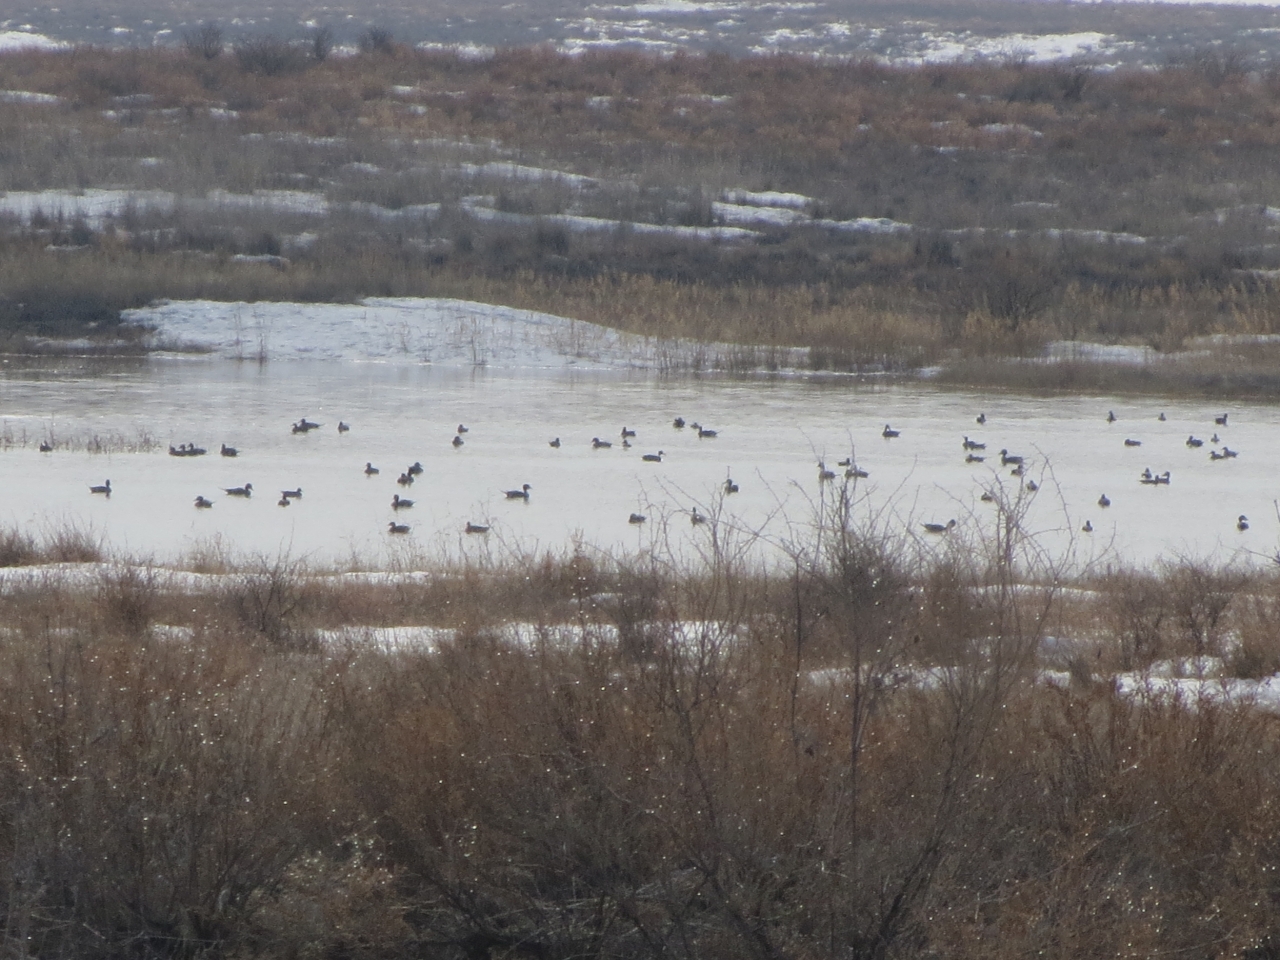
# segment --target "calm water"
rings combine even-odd
[[[972,531],[989,521],[991,509],[977,499],[986,485],[1021,483],[998,464],[1001,446],[1029,458],[1028,476],[1041,483],[1028,519],[1052,550],[1062,551],[1074,535],[1080,555],[1142,562],[1180,556],[1266,560],[1280,545],[1275,499],[1280,488],[1280,411],[1272,407],[1108,398],[992,397],[916,385],[871,387],[833,380],[669,379],[646,374],[473,371],[376,364],[286,362],[264,365],[202,359],[9,362],[0,365],[0,422],[13,443],[0,454],[1,523],[39,532],[71,523],[101,534],[116,552],[165,560],[215,543],[234,552],[384,563],[423,553],[567,547],[575,537],[605,549],[637,549],[660,539],[677,554],[697,550],[709,532],[688,522],[691,507],[712,514],[729,474],[741,487],[718,508],[725,523],[775,539],[809,520],[820,489],[816,463],[855,456],[871,477],[858,485],[869,506],[909,531],[954,518]],[[154,437],[162,446],[150,452],[91,453],[79,448],[91,437]],[[210,449],[205,457],[170,458],[164,446],[189,441]],[[1211,463],[1208,453],[1215,429],[1240,457]],[[964,435],[987,443],[985,464],[965,464]],[[670,426],[676,415],[718,430],[713,440]],[[397,475],[417,459],[426,471],[408,491],[396,484]],[[1144,467],[1173,475],[1170,486],[1146,487],[1137,481]],[[248,501],[225,497],[223,489],[250,482],[256,494]],[[291,435],[290,424],[304,416],[324,426],[306,435]],[[302,487],[304,497],[287,508],[276,506],[281,490]],[[493,525],[488,537],[468,537],[461,531],[468,521]],[[395,514],[389,507],[395,492],[416,500],[416,507]],[[531,501],[508,501],[502,492],[529,483]],[[88,485],[112,480],[111,499],[89,494]],[[392,518],[412,525],[407,538],[387,534]],[[470,427],[461,449],[450,445],[459,422]],[[631,450],[620,446],[623,425],[637,431]],[[224,441],[241,451],[234,460],[215,454]],[[192,507],[198,493],[216,501],[209,511]],[[35,449],[48,436],[59,446],[49,455]],[[642,462],[642,453],[666,452],[661,464]],[[1192,432],[1207,443],[1196,451],[1184,445]],[[886,422],[902,432],[895,440],[880,437]],[[1230,410],[1230,426],[1215,427],[1213,416]],[[650,518],[640,527],[627,523],[632,511]],[[592,449],[595,436],[614,442],[612,449]],[[367,460],[382,469],[373,479],[362,473]],[[1247,514],[1251,529],[1237,532],[1237,515]],[[1114,503],[1105,511],[1095,504],[1104,491]],[[1096,530],[1079,534],[1086,519]]]

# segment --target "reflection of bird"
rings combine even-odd
[[[90,486],[90,492],[93,494],[102,494],[109,497],[112,491],[110,481],[108,478],[103,485],[94,485]]]
[[[399,524],[393,521],[389,522],[389,532],[393,534],[406,534],[409,532],[410,528],[408,524]]]
[[[528,501],[530,497],[529,492],[531,487],[527,482],[518,490],[508,490],[504,492],[507,499],[520,499]]]
[[[966,455],[966,463],[980,463],[985,462],[985,457],[974,453],[970,453]]]
[[[488,525],[478,524],[472,522],[468,522],[465,528],[465,532],[469,534],[480,534],[487,533],[490,528]]]
[[[1104,492],[1100,497],[1097,502],[1099,507],[1105,508],[1111,506],[1111,501]]]
[[[1249,529],[1249,525],[1247,517],[1244,515],[1239,515],[1237,522],[1237,528],[1241,533]]]
[[[643,515],[634,512],[630,514],[628,523],[638,525],[644,523],[647,518]]]
[[[194,505],[198,508],[210,508],[213,506],[213,502],[207,499],[204,496],[200,495],[195,498]]]
[[[942,534],[947,532],[958,523],[955,519],[951,519],[948,523],[944,524],[936,523],[924,523],[923,526],[926,532],[933,534]]]

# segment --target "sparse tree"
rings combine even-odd
[[[393,36],[389,30],[379,27],[371,26],[361,34],[358,40],[358,45],[361,52],[367,54],[390,54],[393,50]]]
[[[224,48],[224,35],[220,26],[215,21],[203,21],[195,29],[183,33],[183,46],[191,56],[209,60],[217,59],[222,53]]]
[[[332,52],[334,45],[334,36],[333,31],[328,25],[322,25],[311,34],[309,45],[311,59],[316,62],[324,62]]]

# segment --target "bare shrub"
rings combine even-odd
[[[307,66],[307,56],[303,49],[276,36],[261,36],[242,39],[235,44],[234,53],[240,69],[248,73],[255,73],[270,77],[301,71]]]
[[[1221,655],[1223,651],[1221,621],[1236,597],[1250,581],[1250,575],[1244,571],[1231,568],[1214,568],[1206,563],[1185,559],[1175,564],[1166,565],[1163,574],[1168,587],[1170,609],[1182,633],[1185,647],[1192,656]]]
[[[1166,654],[1166,624],[1173,616],[1167,585],[1151,572],[1126,570],[1112,572],[1103,585],[1103,604],[1108,631],[1114,639],[1120,668],[1127,671],[1143,668]]]
[[[224,599],[238,621],[274,646],[289,649],[310,649],[315,641],[303,628],[301,617],[309,605],[303,576],[304,568],[300,561],[281,555],[274,558],[261,557],[250,571],[237,575],[226,590]]]
[[[214,60],[221,56],[225,43],[222,28],[214,21],[204,21],[192,30],[184,32],[182,36],[183,47],[190,56],[208,61]]]
[[[357,41],[358,47],[362,53],[371,54],[387,55],[394,52],[394,41],[392,33],[386,28],[371,26],[359,35]]]

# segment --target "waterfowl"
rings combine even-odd
[[[1000,452],[1002,465],[1018,464],[1019,465],[1023,464],[1024,460],[1023,456],[1009,454],[1008,450],[1002,448]]]
[[[1026,484],[1026,488],[1031,492],[1037,492],[1040,486],[1033,480],[1029,480]]]
[[[1167,418],[1164,412],[1161,412],[1157,418],[1159,422],[1165,422]]]
[[[290,504],[290,498],[283,496],[277,501],[278,506],[284,507],[288,507]]]
[[[1106,508],[1110,506],[1111,501],[1104,492],[1099,498],[1097,502],[1099,507]]]
[[[48,441],[42,441],[39,445],[39,452],[45,453],[52,452],[54,448]]]
[[[991,503],[995,502],[996,498],[991,492],[987,491],[982,493],[980,497],[980,501],[987,503]]]
[[[399,524],[393,521],[389,521],[389,533],[394,534],[408,534],[410,530],[409,524]]]
[[[1216,444],[1220,442],[1220,438],[1216,431],[1215,432],[1210,439],[1210,442]]]
[[[1222,460],[1227,458],[1225,454],[1217,452],[1218,451],[1211,450],[1209,454],[1211,461],[1217,461]]]
[[[1141,441],[1135,439],[1127,438],[1124,441],[1124,447],[1137,447],[1142,445]]]
[[[252,483],[247,483],[240,487],[228,488],[223,488],[225,493],[229,496],[234,496],[247,498],[251,497],[252,491]]]
[[[660,450],[655,454],[644,454],[642,457],[642,461],[649,462],[661,462],[665,452]]]
[[[739,485],[730,478],[727,478],[724,484],[724,490],[726,495],[739,493]]]
[[[621,442],[622,448],[626,449],[630,449],[632,445],[628,439],[623,438]]]
[[[459,423],[455,432],[460,435],[469,432],[469,428],[467,428],[463,423]]]
[[[892,429],[889,424],[885,424],[884,428],[882,431],[882,437],[887,439],[899,437],[901,431]]]
[[[234,457],[238,456],[238,450],[222,442],[220,452],[221,456],[226,457]]]
[[[210,508],[213,506],[213,502],[201,495],[198,495],[194,501],[194,506],[197,508]]]
[[[924,523],[923,526],[926,532],[932,534],[942,534],[947,532],[951,529],[956,526],[957,522],[955,519],[951,519],[948,523],[944,524],[936,523]]]
[[[478,524],[468,521],[465,527],[465,532],[468,534],[480,534],[487,533],[490,529],[489,525]]]
[[[415,501],[402,498],[398,494],[394,494],[391,504],[392,509],[396,510],[406,508],[410,508],[414,506]]]
[[[700,438],[714,438],[718,436],[718,431],[716,430],[699,426],[697,430],[698,436]]]
[[[984,412],[981,412],[976,418],[976,422],[980,425],[985,425],[987,419]]]
[[[842,467],[849,467],[853,466],[853,457],[851,456],[837,462],[837,466]]]
[[[408,473],[402,473],[397,479],[397,484],[404,486],[411,486],[414,482],[414,476]]]
[[[624,440],[628,438],[636,437],[636,432],[624,426],[621,431],[621,436]]]
[[[557,437],[548,443],[551,448],[559,449],[561,445],[561,441],[559,437]]]
[[[869,473],[863,469],[855,466],[850,466],[845,472],[846,479],[865,479],[869,477]]]
[[[1114,411],[1108,411],[1107,422],[1110,423],[1114,423],[1118,419],[1114,413]]]
[[[819,471],[818,476],[819,482],[826,482],[835,479],[836,475],[834,471],[829,470],[821,460],[818,464]]]
[[[1220,416],[1216,416],[1214,419],[1215,425],[1226,426],[1229,414],[1225,413]]]
[[[459,448],[464,445],[464,441],[460,435],[455,435],[452,441],[451,440],[452,444],[455,448]]]
[[[644,523],[647,518],[643,515],[634,512],[630,514],[628,522],[634,525],[638,525]]]
[[[370,462],[367,462],[363,472],[368,476],[378,475],[380,472],[379,468],[373,466]]]
[[[110,497],[112,490],[110,481],[108,478],[103,485],[92,485],[89,487],[91,494],[102,494]]]
[[[518,490],[508,490],[504,492],[507,499],[521,499],[527,501],[530,499],[530,493],[531,487],[527,482]]]
[[[707,519],[704,515],[700,514],[697,508],[695,506],[691,512],[690,520],[692,525],[699,525],[705,523]]]
[[[1222,453],[1225,458],[1234,458],[1238,456],[1238,452],[1230,449],[1230,448],[1224,445],[1223,448]]]
[[[985,462],[985,457],[974,453],[970,453],[966,455],[966,463],[980,463]]]
[[[673,419],[673,427],[677,429],[683,429],[685,426],[685,422],[684,418],[678,416]]]
[[[1092,524],[1090,520],[1086,520],[1086,521],[1081,530],[1086,533],[1092,533],[1094,529]]]
[[[963,448],[967,450],[982,450],[986,449],[986,444],[972,440],[966,435],[963,442]]]
[[[340,420],[337,426],[337,431],[340,433],[344,433],[349,431],[350,429],[349,425]]]
[[[593,449],[612,448],[612,442],[602,440],[597,437],[593,437],[591,442]]]
[[[420,475],[424,472],[424,468],[420,462],[416,461],[408,467],[406,473],[412,476]]]
[[[300,487],[293,490],[282,490],[282,498],[287,499],[302,499],[302,488]]]
[[[320,428],[321,424],[307,420],[305,417],[292,426],[292,432],[297,433],[305,433],[311,430]]]
[[[1237,520],[1237,524],[1236,524],[1238,531],[1243,532],[1249,529],[1249,525],[1247,517],[1244,515],[1240,515]]]
[[[1189,448],[1198,448],[1203,447],[1204,441],[1195,437],[1193,435],[1189,435],[1185,445]]]
[[[1020,463],[1010,471],[1012,476],[1020,477],[1024,475],[1025,469],[1025,465]]]

